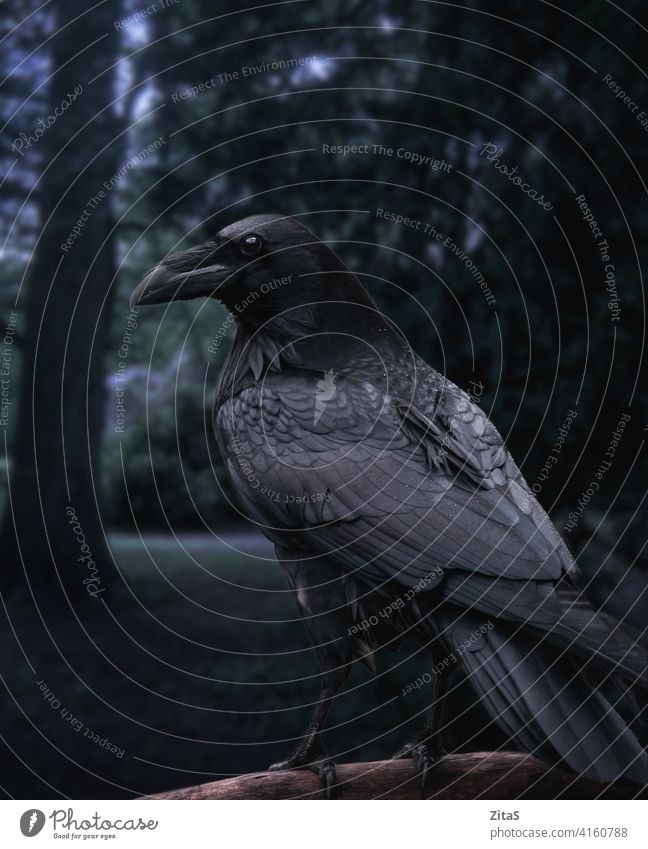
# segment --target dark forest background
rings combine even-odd
[[[574,2],[564,10],[545,2],[469,2],[330,0],[244,4],[201,0],[158,0],[147,8],[134,0],[19,2],[1,3],[2,135],[0,318],[2,325],[2,467],[1,501],[2,677],[0,785],[8,798],[131,796],[267,766],[291,748],[318,691],[317,670],[269,547],[240,514],[210,432],[211,396],[227,345],[208,350],[226,315],[219,305],[190,302],[132,313],[128,297],[141,275],[169,252],[195,244],[234,220],[256,213],[294,214],[336,249],[426,360],[479,397],[536,491],[578,558],[592,601],[643,628],[648,620],[646,536],[646,375],[644,363],[648,126],[647,25],[642,2]],[[430,694],[399,695],[429,662],[411,650],[381,660],[376,678],[358,670],[336,708],[328,747],[342,759],[387,757],[417,724]],[[447,736],[454,747],[474,749],[502,744],[459,680]],[[488,142],[553,208],[543,209],[480,153]],[[456,244],[458,253],[423,232],[378,216],[380,208],[432,226]],[[395,154],[324,154],[323,144],[391,147]],[[397,155],[399,149],[443,160],[450,168],[434,170]],[[575,198],[582,194],[603,235],[595,239]],[[599,489],[582,499],[606,459]],[[607,263],[614,265],[614,288],[605,286]],[[487,300],[474,272],[476,268],[493,296]],[[595,243],[607,239],[607,262]],[[627,424],[610,453],[620,420]]]

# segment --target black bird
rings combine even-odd
[[[648,784],[648,758],[631,725],[637,710],[633,690],[646,687],[646,652],[611,619],[591,609],[574,590],[575,565],[567,547],[521,475],[495,427],[472,398],[417,356],[397,329],[378,309],[361,283],[331,249],[292,217],[254,216],[230,225],[200,246],[168,257],[148,274],[133,293],[132,304],[142,305],[209,296],[222,302],[236,319],[237,332],[219,381],[213,419],[219,447],[246,512],[275,545],[322,669],[321,701],[296,752],[270,769],[313,768],[329,790],[336,772],[319,736],[333,700],[357,658],[372,667],[375,648],[394,645],[412,635],[431,651],[438,672],[431,717],[419,736],[396,755],[414,759],[424,778],[442,751],[440,728],[441,706],[451,665],[461,666],[487,709],[515,747],[601,782],[623,779]]]

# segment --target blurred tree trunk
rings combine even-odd
[[[101,4],[91,9],[83,0],[56,0],[53,12],[48,116],[60,112],[27,154],[40,164],[36,193],[40,216],[39,233],[17,306],[24,332],[20,384],[16,391],[18,424],[11,466],[9,493],[2,529],[3,564],[0,579],[3,589],[18,587],[48,593],[60,584],[70,596],[101,593],[107,586],[108,561],[98,510],[97,454],[104,413],[104,343],[111,299],[107,296],[115,271],[112,200],[102,184],[118,170],[119,131],[123,128],[114,108],[118,35],[113,24],[121,10],[121,3]],[[79,524],[73,529],[67,507],[74,510]],[[70,238],[68,251],[61,247]],[[77,224],[79,234],[71,236]]]

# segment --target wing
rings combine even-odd
[[[285,373],[267,378],[262,387],[249,387],[219,410],[217,427],[230,472],[250,514],[273,539],[289,532],[292,544],[333,557],[344,568],[373,587],[393,579],[410,588],[432,589],[448,571],[476,573],[497,578],[553,580],[563,573],[555,544],[534,520],[533,511],[525,508],[518,480],[507,476],[509,456],[479,419],[458,408],[458,425],[450,436],[443,423],[450,402],[447,396],[431,418],[419,409],[386,396],[369,383],[338,375],[333,394],[328,387],[322,401],[321,377]]]
[[[504,490],[517,510],[530,518],[532,523],[555,551],[565,572],[575,574],[577,570],[571,554],[546,513],[531,491],[514,461],[506,449],[500,434],[479,405],[473,402],[470,396],[450,381],[434,373],[442,381],[433,403],[421,403],[421,411],[405,405],[403,414],[419,432],[432,429],[432,442],[443,446],[443,453],[450,467],[460,471],[464,477],[471,479],[475,485],[483,488]],[[419,359],[418,366],[420,371],[434,372],[429,365]]]

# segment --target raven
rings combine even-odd
[[[246,513],[274,544],[321,667],[321,699],[297,751],[270,769],[311,768],[331,794],[336,772],[320,737],[332,702],[357,659],[372,668],[375,649],[414,637],[431,652],[435,665],[435,694],[428,723],[396,756],[413,758],[424,780],[442,754],[441,709],[451,667],[462,667],[488,712],[504,731],[512,746],[601,782],[619,779],[648,784],[648,757],[634,729],[636,687],[647,688],[645,650],[611,618],[592,609],[576,591],[574,559],[526,483],[493,424],[471,397],[416,355],[396,325],[380,312],[364,287],[330,247],[292,217],[260,215],[237,221],[197,247],[167,257],[141,280],[131,299],[136,306],[209,296],[223,303],[237,322],[236,334],[219,379],[213,421],[219,448]]]

